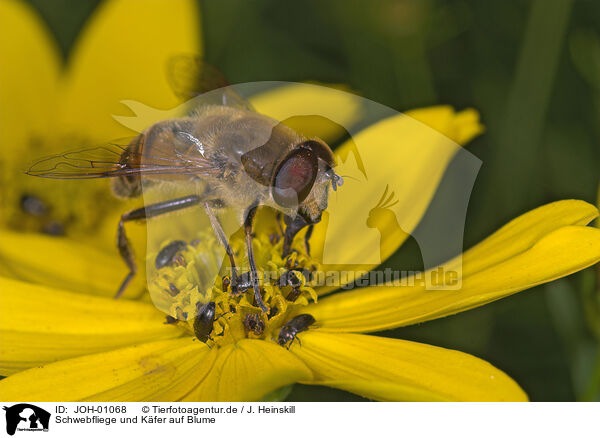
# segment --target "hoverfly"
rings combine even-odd
[[[119,197],[131,198],[142,196],[142,187],[165,184],[176,185],[183,181],[192,182],[193,190],[188,195],[149,204],[123,214],[117,226],[117,247],[129,270],[114,298],[120,297],[137,271],[134,254],[125,231],[125,223],[136,220],[145,220],[193,206],[203,206],[216,237],[225,250],[231,265],[231,290],[236,294],[239,281],[233,251],[217,215],[222,209],[231,208],[239,212],[239,219],[244,228],[251,281],[255,302],[263,311],[267,311],[260,292],[252,242],[253,222],[258,205],[271,206],[283,213],[286,226],[284,233],[283,256],[288,255],[294,236],[302,229],[308,226],[307,237],[327,207],[329,186],[336,190],[344,181],[334,171],[334,156],[329,146],[318,138],[307,138],[280,122],[257,112],[220,79],[212,68],[197,58],[182,56],[173,59],[168,68],[172,87],[180,97],[189,98],[205,96],[206,88],[219,88],[210,94],[221,102],[201,104],[185,117],[157,122],[125,145],[109,143],[98,147],[53,156],[38,161],[26,171],[30,175],[47,178],[78,179],[111,177],[113,193]]]

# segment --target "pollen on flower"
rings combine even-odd
[[[255,236],[253,243],[262,297],[269,310],[266,315],[254,302],[254,296],[248,268],[238,267],[237,278],[238,291],[232,289],[233,278],[228,261],[220,244],[211,232],[203,231],[181,248],[164,266],[157,269],[149,284],[149,290],[155,304],[167,310],[167,322],[180,325],[199,338],[198,328],[207,326],[198,323],[198,319],[211,317],[212,329],[209,334],[209,344],[224,345],[245,338],[263,339],[275,341],[280,328],[311,302],[317,302],[317,294],[311,286],[312,273],[319,269],[319,263],[301,250],[301,245],[295,245],[289,255],[282,258],[283,238],[274,238],[274,234],[261,234]],[[240,264],[247,260],[244,238],[233,236],[230,241],[236,260]],[[204,279],[207,264],[216,263],[220,265],[219,274],[208,282]],[[214,301],[214,317],[210,314],[206,304]],[[162,248],[166,247],[172,242],[164,242]]]
[[[96,232],[103,224],[107,211],[118,210],[120,202],[110,192],[106,181],[79,180],[76,184],[72,180],[35,178],[23,172],[30,167],[32,158],[44,156],[73,145],[85,145],[91,143],[84,139],[67,136],[53,142],[33,136],[20,153],[7,154],[0,163],[0,179],[3,189],[0,195],[0,208],[2,212],[0,222],[8,228],[26,232],[39,232],[52,235],[87,236]]]

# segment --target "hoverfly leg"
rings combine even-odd
[[[252,238],[252,224],[257,209],[256,205],[252,205],[247,209],[245,216],[244,224],[248,254],[248,259],[250,267],[251,282],[253,286],[256,304],[261,308],[263,312],[267,313],[268,309],[264,303],[261,296],[256,265],[254,258]]]
[[[283,216],[281,212],[277,212],[276,215],[276,220],[281,236],[284,236],[285,233],[284,232],[283,226],[282,224]]]
[[[117,238],[117,245],[121,257],[125,262],[129,270],[129,271],[125,278],[122,282],[114,298],[117,299],[121,296],[137,272],[137,265],[135,261],[135,257],[129,240],[126,235],[124,227],[124,222],[129,219],[124,218],[127,215],[123,215],[118,223]],[[138,210],[135,210],[129,213],[135,213]]]
[[[143,220],[199,204],[201,201],[200,197],[193,195],[170,200],[153,204],[133,210],[122,215],[118,225],[117,236],[117,245],[120,254],[129,269],[129,272],[123,281],[114,298],[117,299],[121,296],[137,272],[137,267],[133,250],[129,241],[126,235],[124,224],[127,222],[137,220]]]
[[[293,219],[288,216],[285,217],[286,228],[284,235],[283,252],[282,257],[289,255],[294,238],[299,231],[303,228],[309,224],[305,220],[302,216],[298,215]]]
[[[314,228],[314,224],[310,224],[305,234],[304,239],[305,250],[307,255],[310,256],[310,240]]]
[[[218,219],[214,213],[208,201],[203,204],[211,223],[214,232],[221,244],[225,249],[230,261],[231,269],[232,273],[231,280],[231,288],[233,294],[237,293],[237,278],[236,264],[233,251],[231,247],[220,223]]]

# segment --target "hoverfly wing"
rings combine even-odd
[[[143,175],[158,175],[183,174],[212,175],[215,171],[212,165],[202,156],[192,156],[185,160],[173,155],[171,151],[162,151],[155,146],[150,154],[143,151],[143,134],[129,139],[124,139],[92,147],[70,151],[36,160],[25,172],[27,175],[53,179],[85,179],[115,177],[138,174]]]
[[[115,142],[102,145],[70,151],[59,154],[48,156],[37,160],[24,172],[28,175],[47,178],[68,179],[100,178],[104,177],[117,176],[126,170],[124,166],[120,161],[122,156],[125,152],[129,143],[125,142]]]
[[[170,58],[167,63],[167,79],[170,86],[176,96],[185,101],[187,101],[201,95],[205,95],[202,104],[213,104],[237,107],[253,111],[255,110],[250,103],[233,90],[232,86],[226,81],[222,73],[215,67],[203,61],[201,57],[195,55],[181,54]],[[219,90],[219,93],[207,93],[214,90]],[[215,102],[205,102],[209,98]]]

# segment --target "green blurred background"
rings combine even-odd
[[[220,69],[231,83],[266,80],[344,83],[359,94],[400,111],[440,103],[479,109],[487,132],[469,145],[469,150],[483,161],[469,207],[464,247],[472,246],[512,218],[536,206],[559,199],[576,198],[597,203],[600,163],[600,2],[594,0],[448,0],[341,1],[201,0],[206,61]],[[469,312],[415,326],[389,331],[387,335],[458,349],[486,359],[513,377],[535,401],[600,400],[600,299],[596,267]],[[53,31],[66,59],[77,34],[100,0],[31,0]],[[353,401],[362,399],[333,389],[295,385],[287,400]]]

